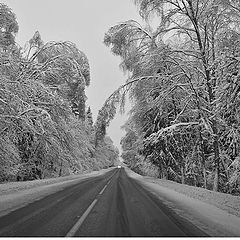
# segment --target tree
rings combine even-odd
[[[4,50],[5,52],[11,45],[12,47],[15,43],[15,36],[19,29],[15,14],[12,11],[8,6],[2,3],[0,3],[0,48]]]
[[[156,12],[163,18],[168,18],[168,26],[163,29],[160,28],[162,32],[178,31],[178,34],[184,35],[187,42],[187,47],[181,47],[180,50],[183,54],[192,56],[197,62],[198,66],[194,68],[198,71],[198,75],[202,75],[203,86],[207,89],[207,93],[206,97],[208,102],[207,110],[215,113],[217,93],[213,91],[217,86],[214,63],[215,63],[217,56],[217,41],[218,35],[226,29],[230,28],[236,23],[234,20],[236,15],[231,10],[230,6],[222,3],[222,1],[196,1],[198,2],[190,1],[149,1],[142,0],[138,1],[134,1],[139,5],[141,15],[146,19],[152,12]],[[213,136],[213,140],[215,172],[214,190],[218,191],[219,167],[220,156],[219,147],[218,122],[214,113],[212,113],[209,121]],[[189,44],[193,50],[189,51]],[[168,8],[166,4],[170,4]]]
[[[86,98],[85,91],[85,87],[90,85],[90,73],[89,66],[87,58],[84,53],[77,49],[74,43],[68,42],[61,42],[57,43],[51,42],[42,46],[31,56],[30,61],[33,62],[37,60],[45,74],[43,79],[44,83],[48,85],[53,91],[57,91],[64,98],[71,102],[72,107],[73,111],[80,119],[85,120],[85,104]]]
[[[227,168],[231,161],[227,160],[223,152],[223,145],[229,150],[223,136],[227,128],[224,122],[224,115],[229,97],[226,96],[226,89],[233,89],[230,84],[237,75],[235,70],[235,77],[229,76],[228,71],[223,71],[225,65],[222,60],[228,58],[230,51],[226,50],[226,45],[223,40],[225,36],[235,33],[234,43],[239,37],[238,30],[239,14],[234,1],[202,1],[182,0],[177,1],[161,0],[156,1],[136,0],[135,2],[139,7],[140,15],[147,21],[152,16],[159,16],[160,23],[156,31],[152,31],[148,21],[145,27],[133,21],[127,21],[113,27],[106,33],[104,41],[107,46],[111,46],[112,53],[122,58],[121,68],[130,72],[130,78],[106,102],[101,111],[101,115],[105,116],[105,122],[112,119],[107,116],[110,101],[115,106],[121,102],[121,98],[128,91],[133,102],[130,118],[131,126],[135,128],[140,141],[144,143],[144,150],[140,150],[139,153],[152,161],[162,171],[170,171],[175,180],[185,182],[200,185],[205,187],[210,186],[216,191],[225,189],[222,184],[228,180]],[[230,113],[231,118],[236,112],[235,110]],[[230,99],[231,104],[236,100]],[[233,66],[237,64],[237,60]]]
[[[87,121],[90,126],[93,126],[93,118],[90,106],[89,105],[86,115]]]

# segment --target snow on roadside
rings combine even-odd
[[[100,176],[114,168],[109,168],[107,169],[103,169],[99,171],[95,171],[88,173],[84,174],[80,174],[63,177],[48,179],[30,181],[20,182],[12,182],[0,184],[0,217],[7,214],[12,211],[22,207],[30,203],[40,199],[50,194],[54,193],[63,189],[79,181],[92,177]]]
[[[0,195],[12,193],[17,191],[22,190],[30,189],[36,187],[47,185],[55,183],[58,183],[70,180],[79,179],[83,177],[86,178],[84,177],[96,176],[105,172],[113,168],[108,168],[110,169],[103,169],[99,171],[95,171],[72,175],[61,177],[45,179],[42,179],[30,181],[25,181],[13,182],[1,183],[0,186]]]
[[[191,186],[179,184],[171,181],[142,176],[135,173],[126,167],[125,170],[129,176],[137,180],[145,188],[156,196],[179,215],[190,221],[211,236],[240,236],[240,197],[215,192],[204,189]]]

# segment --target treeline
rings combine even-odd
[[[132,106],[128,120],[123,127],[126,131],[126,136],[121,140],[123,151],[122,158],[131,168],[140,173],[218,191],[236,194],[240,194],[240,39],[240,1],[232,0],[134,0],[145,23],[144,26],[134,20],[130,20],[114,26],[106,33],[104,41],[114,54],[121,57],[122,61],[120,66],[129,76],[125,84],[121,86],[108,98],[100,112],[97,125],[106,127],[114,116],[117,105],[124,106],[125,97],[128,93],[132,102]],[[155,29],[151,24],[151,18],[160,23]]]
[[[90,107],[85,106],[86,100],[85,89],[90,83],[90,71],[87,57],[72,42],[43,42],[38,31],[27,43],[23,49],[14,40],[19,28],[15,15],[9,7],[4,4],[0,3],[0,181],[29,180],[60,176],[92,170],[96,170],[114,165],[118,157],[118,151],[109,137],[104,137],[100,144],[95,141],[95,128]]]

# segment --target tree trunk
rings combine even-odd
[[[82,100],[78,105],[79,119],[83,120],[84,122],[85,120],[85,104]]]
[[[161,175],[163,176],[160,178],[168,180],[168,174],[167,170],[163,168],[161,173],[163,173]]]
[[[169,178],[168,168],[166,168],[164,172],[164,179],[168,180]]]
[[[185,174],[184,167],[182,164],[181,169],[181,183],[184,184],[185,184]]]
[[[219,189],[219,164],[220,160],[219,145],[217,133],[217,128],[216,124],[217,124],[215,120],[213,120],[212,126],[214,137],[213,148],[214,146],[214,165],[215,163],[214,170],[214,176],[213,191],[218,191]]]
[[[205,146],[202,136],[200,129],[199,128],[199,132],[200,146],[200,153],[202,161],[201,161],[203,176],[204,188],[207,189],[207,185],[206,172],[206,161],[205,150]]]
[[[197,184],[197,179],[195,173],[194,175],[194,185],[196,188]]]
[[[160,163],[158,163],[158,178],[162,179],[163,177],[163,170]]]
[[[204,184],[204,188],[207,189],[207,185],[206,170],[206,165],[205,167],[206,159],[205,154],[203,149],[205,149],[203,147],[205,146],[201,147],[202,148],[201,151],[202,165],[203,179]]]
[[[60,168],[59,173],[59,177],[63,176],[62,175],[62,172],[63,160],[61,160]]]
[[[214,70],[211,77],[210,67],[209,60],[207,57],[208,48],[207,50],[204,45],[204,40],[202,40],[199,28],[199,24],[197,16],[194,11],[193,2],[191,1],[186,1],[189,5],[190,13],[189,15],[188,8],[184,5],[188,16],[192,23],[195,31],[199,48],[205,73],[206,73],[206,84],[208,93],[209,101],[211,105],[215,98],[215,94],[213,90],[214,90],[216,86],[215,75]],[[213,136],[214,140],[213,144],[214,150],[214,162],[215,166],[214,173],[214,181],[213,188],[214,192],[219,190],[219,161],[220,157],[219,150],[219,145],[217,131],[217,124],[216,120],[212,120],[212,124],[211,125],[213,132]],[[213,49],[213,57],[212,62],[214,62],[215,58],[214,42],[212,44]],[[211,106],[211,110],[215,107]],[[214,36],[213,36],[212,40],[214,41]],[[205,36],[205,39],[207,39],[207,36]]]
[[[219,172],[218,168],[215,167],[214,181],[213,184],[213,191],[216,191],[216,193],[219,189]]]
[[[203,176],[204,184],[204,188],[207,189],[207,183],[206,172],[205,163],[203,166]]]

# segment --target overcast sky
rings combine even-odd
[[[2,2],[8,5],[16,15],[20,30],[17,36],[17,42],[22,46],[30,39],[38,29],[44,42],[51,41],[62,41],[66,40],[74,42],[80,50],[86,54],[90,62],[91,80],[91,84],[86,92],[88,97],[87,104],[91,107],[95,121],[97,113],[108,96],[125,81],[126,77],[119,69],[120,58],[112,55],[109,49],[103,43],[104,34],[111,26],[123,21],[132,19],[141,21],[136,8],[132,0],[40,0],[2,0]],[[108,130],[108,134],[113,140],[115,145],[120,148],[120,139],[124,136],[124,132],[120,128],[126,120],[126,115],[122,115],[118,114],[112,122]]]

